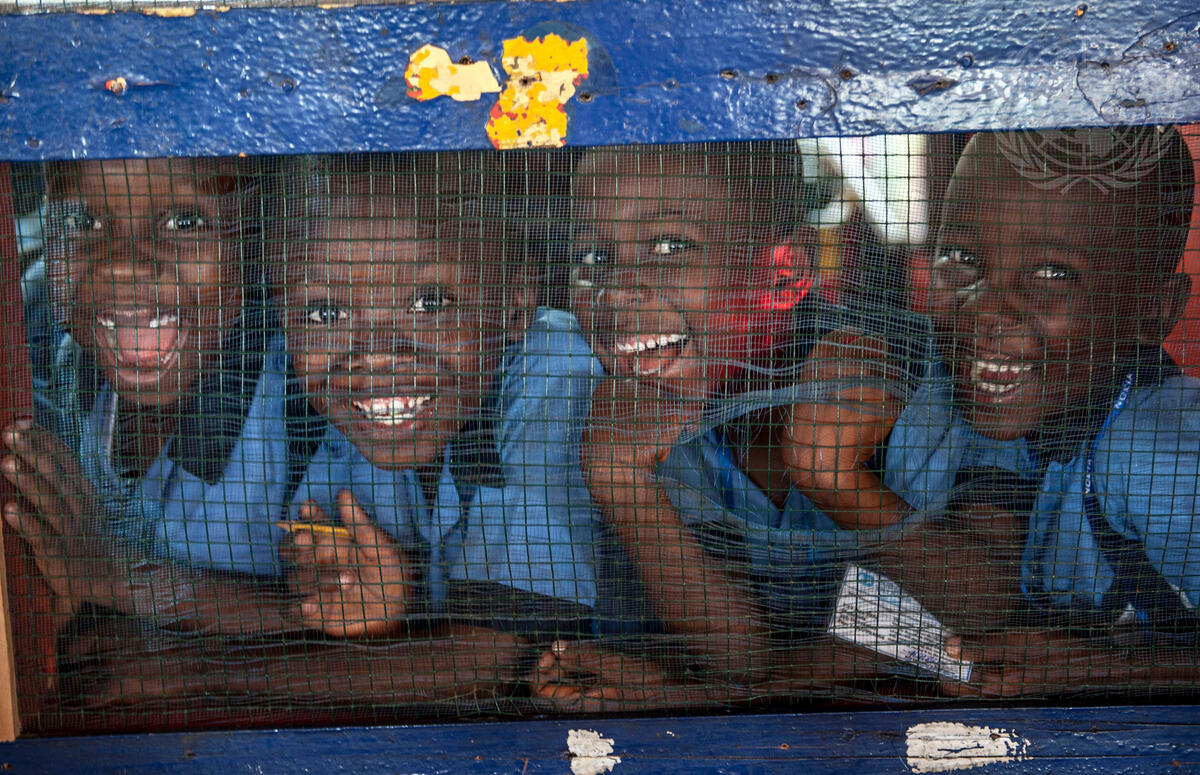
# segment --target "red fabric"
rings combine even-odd
[[[1168,351],[1184,368],[1185,372],[1200,378],[1200,184],[1198,183],[1189,237],[1178,271],[1190,274],[1193,284],[1192,295],[1180,323],[1166,340],[1165,346]],[[1193,156],[1196,179],[1200,181],[1200,123],[1181,127],[1182,133]]]

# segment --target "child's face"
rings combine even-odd
[[[108,381],[125,401],[144,406],[169,406],[193,390],[220,349],[226,325],[241,311],[242,283],[233,175],[220,175],[217,160],[158,160],[84,161],[58,167],[48,184],[47,250],[57,303],[65,306],[65,320],[73,337],[92,355]]]
[[[331,421],[373,465],[391,471],[437,462],[445,446],[466,421],[477,414],[489,390],[505,344],[506,319],[516,319],[502,307],[500,247],[481,239],[475,227],[462,227],[449,239],[440,239],[432,226],[420,226],[413,218],[411,199],[354,195],[345,201],[351,215],[330,217],[327,240],[305,246],[306,256],[286,267],[284,295],[286,335],[294,366],[314,408]]]
[[[956,399],[967,420],[983,435],[1001,439],[1017,438],[1033,432],[1057,416],[1089,406],[1094,393],[1109,401],[1118,363],[1130,356],[1137,338],[1137,317],[1149,292],[1146,279],[1137,277],[1135,255],[1139,245],[1153,239],[1153,229],[1137,220],[1126,200],[1083,183],[1064,190],[1039,188],[1023,178],[998,154],[991,137],[984,135],[973,140],[952,178],[933,266],[930,311],[955,378]]]
[[[743,372],[753,355],[769,347],[772,335],[787,327],[788,312],[762,300],[768,291],[773,246],[754,244],[749,202],[737,200],[727,179],[705,177],[702,164],[692,164],[685,172],[686,156],[669,153],[593,153],[582,160],[574,175],[571,304],[597,355],[610,373],[638,377],[684,395],[704,395],[730,388],[729,382]]]

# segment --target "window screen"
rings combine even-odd
[[[472,152],[58,162],[15,169],[13,193],[28,363],[10,364],[26,415],[4,431],[3,475],[17,488],[3,519],[22,538],[37,577],[12,605],[41,612],[40,640],[17,657],[46,698],[27,725],[45,731],[839,705],[989,698],[1140,697],[1152,692],[1195,694],[1198,670],[1200,399],[1191,279],[1195,263],[1193,127],[1133,128],[589,148],[540,153]]]

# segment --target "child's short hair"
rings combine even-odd
[[[709,182],[713,199],[722,198],[745,203],[750,214],[748,225],[755,236],[768,243],[787,234],[802,224],[810,207],[809,193],[804,184],[802,149],[795,140],[745,142],[708,142],[671,145],[638,145],[593,148],[588,152],[595,157],[616,156],[636,157],[639,163],[636,175],[649,181],[664,176],[664,159],[679,159],[682,163],[680,174]]]
[[[311,245],[323,244],[328,238],[328,226],[335,220],[351,216],[350,199],[361,198],[379,202],[380,210],[371,205],[368,217],[414,220],[434,238],[442,240],[485,239],[499,247],[502,254],[492,257],[502,264],[505,281],[520,274],[524,285],[540,276],[540,265],[529,252],[528,225],[522,193],[529,177],[536,174],[537,161],[524,154],[501,154],[493,152],[463,151],[455,152],[366,153],[297,157],[281,165],[268,197],[267,260],[270,283],[278,292],[287,262],[305,257]],[[410,206],[399,209],[396,205],[407,200]]]
[[[1162,275],[1174,273],[1185,246],[1192,215],[1195,181],[1193,159],[1186,143],[1175,127],[1131,126],[1089,129],[1008,132],[991,135],[997,154],[1024,178],[1040,188],[1068,193],[1084,188],[1090,188],[1089,196],[1111,196],[1115,207],[1134,208],[1139,222],[1152,223],[1156,237],[1153,251],[1148,244],[1138,251],[1139,257],[1154,261],[1151,266],[1139,267]]]

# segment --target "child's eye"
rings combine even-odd
[[[575,262],[582,265],[589,266],[602,266],[611,263],[611,256],[607,251],[593,248],[576,254]]]
[[[434,291],[419,294],[409,309],[409,313],[421,313],[436,312],[451,304],[453,300],[444,294]]]
[[[206,225],[206,219],[201,216],[197,213],[184,211],[184,212],[171,213],[163,223],[163,228],[169,231],[190,231],[200,229]]]
[[[692,247],[692,243],[681,238],[664,238],[656,241],[651,247],[651,251],[654,255],[663,256],[670,256],[687,250]]]
[[[976,281],[980,271],[980,261],[974,254],[957,248],[941,251],[932,263],[932,270],[939,280],[954,287],[964,287]]]
[[[76,233],[97,232],[102,230],[104,225],[102,220],[83,209],[69,209],[62,213],[59,219],[59,225],[64,233]]]
[[[348,311],[335,305],[327,304],[310,306],[307,310],[306,320],[311,323],[317,325],[330,325],[334,323],[347,320],[350,316]]]

